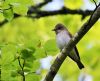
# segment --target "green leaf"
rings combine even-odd
[[[6,2],[2,1],[0,4],[0,9],[7,9],[11,6]]]
[[[15,77],[18,76],[18,72],[16,70],[12,70],[14,71],[11,71],[11,77]]]
[[[7,63],[7,65],[11,63],[12,62],[17,51],[16,46],[12,45],[8,44],[10,45],[7,45],[3,47],[2,47],[1,51],[3,59],[2,57],[2,65],[6,65]]]
[[[9,21],[11,21],[13,19],[14,15],[13,10],[11,9],[7,9],[9,10],[3,10],[3,14],[5,18]]]
[[[44,49],[42,48],[37,48],[35,54],[34,53],[35,58],[39,59],[42,58],[46,57],[46,54]]]
[[[32,70],[35,71],[40,68],[40,60],[36,60],[33,62],[33,66]]]
[[[16,68],[18,68],[17,64],[19,63],[16,61],[13,62],[14,56],[16,53],[17,52],[16,45],[15,45],[10,44],[6,45],[1,48],[2,58],[2,81],[7,81],[5,80],[11,81],[15,81],[13,80],[18,81],[18,76],[15,80],[16,74],[17,76],[16,72]],[[6,76],[5,77],[5,75],[6,75]]]
[[[26,61],[25,63],[25,67],[30,68],[34,67],[33,66],[33,61]]]
[[[32,62],[28,62],[28,60],[25,64],[25,65],[24,69],[31,72],[36,72],[40,67],[40,61],[38,60],[36,60]]]
[[[57,49],[56,43],[54,39],[50,39],[52,40],[49,40],[45,43],[44,48],[47,53],[47,55],[55,55],[58,51],[58,47]]]
[[[13,6],[13,10],[15,14],[16,13],[22,15],[27,15],[28,7],[24,5],[20,4]]]
[[[19,4],[29,6],[27,5],[32,5],[33,3],[33,1],[31,0],[6,0],[7,3],[12,5]]]
[[[35,58],[33,55],[35,51],[35,48],[31,47],[30,47],[26,49],[22,49],[21,52],[21,58],[23,59],[32,61],[36,59]]]
[[[26,76],[26,81],[34,81],[32,80],[36,81],[40,81],[41,77],[40,75],[35,74],[35,73],[40,67],[40,61],[39,60],[35,60],[32,65],[34,67],[30,68],[26,68],[26,67],[24,68],[28,70],[25,70],[30,73]]]
[[[26,76],[26,81],[41,81],[41,75],[37,75],[33,73],[34,74],[30,74]]]

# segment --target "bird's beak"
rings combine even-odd
[[[52,31],[56,31],[56,29],[52,29]]]

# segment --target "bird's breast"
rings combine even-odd
[[[70,36],[66,33],[68,32],[61,32],[57,34],[56,40],[58,48],[62,50],[68,43],[70,39]]]

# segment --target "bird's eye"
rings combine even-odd
[[[58,29],[62,29],[61,25],[60,27],[59,25]]]

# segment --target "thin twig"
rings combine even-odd
[[[93,0],[96,6],[96,7],[91,15],[89,20],[88,22],[89,24],[91,20],[94,13],[98,7],[99,5],[98,6],[94,0]]]
[[[23,71],[23,66],[21,64],[19,56],[18,58],[19,66],[20,66]]]
[[[24,60],[23,64],[23,68],[24,70],[25,63],[25,59],[22,60]]]
[[[23,64],[24,65],[21,65],[20,58],[18,58],[19,65],[21,69],[22,73],[21,74],[23,78],[23,81],[25,81],[24,69],[25,62],[25,58]]]
[[[96,7],[98,6],[95,1],[95,0],[92,1],[94,2]]]

